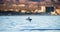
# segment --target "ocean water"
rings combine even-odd
[[[0,32],[60,32],[60,16],[46,16],[34,15],[21,15],[23,16],[19,15],[21,16],[0,16]],[[32,18],[31,22],[28,20],[26,20],[29,16],[31,20]]]

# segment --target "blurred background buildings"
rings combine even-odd
[[[25,13],[27,12],[28,13],[32,12],[35,13],[39,13],[44,12],[54,14],[59,14],[60,16],[60,0],[0,0],[0,11],[12,11]]]

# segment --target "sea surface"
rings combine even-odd
[[[36,15],[21,15],[19,16],[0,16],[0,32],[60,32],[60,16],[48,16]],[[32,18],[31,22],[28,20],[26,20],[29,16],[31,20]]]

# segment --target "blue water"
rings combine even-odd
[[[60,32],[59,28],[60,29],[60,16],[39,16],[39,15],[22,15],[22,16],[0,16],[0,32]],[[33,20],[30,22],[28,20],[25,19],[29,17]],[[51,29],[51,30],[38,30],[38,29]],[[58,29],[58,30],[54,30],[54,29]],[[35,30],[34,29],[35,29]],[[53,30],[52,29],[53,29]]]

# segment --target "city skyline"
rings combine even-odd
[[[55,14],[56,10],[58,14],[60,14],[59,10],[60,12],[60,1],[58,0],[0,0],[0,4],[1,3],[0,6],[0,10],[5,11],[12,11],[19,12],[20,11],[24,13],[27,12],[27,13],[31,12],[36,13],[37,12],[38,13],[45,12],[51,10],[53,10]],[[2,1],[3,2],[1,2],[1,1]]]
[[[3,2],[12,3],[10,2],[15,3],[21,3],[32,2],[59,2],[60,0],[0,0],[0,3],[5,3]]]

